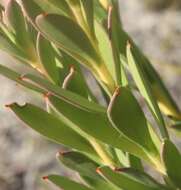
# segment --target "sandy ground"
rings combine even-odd
[[[41,180],[41,176],[51,172],[56,173],[62,173],[67,174],[61,166],[61,168],[55,158],[55,153],[62,147],[51,143],[42,138],[36,133],[22,124],[4,105],[15,101],[21,103],[29,101],[44,106],[43,99],[35,94],[29,95],[30,91],[26,91],[26,90],[5,78],[0,75],[0,88],[1,92],[0,101],[0,190],[39,190],[46,189],[46,185]],[[120,7],[123,24],[126,29],[152,61],[154,65],[158,70],[169,88],[175,99],[180,106],[181,98],[181,85],[179,85],[181,77],[181,27],[180,23],[181,17],[181,11],[167,10],[160,12],[153,12],[146,10],[140,2],[140,0],[120,0]],[[14,67],[14,61],[5,54],[1,52],[0,55],[2,64]],[[25,69],[20,66],[15,68],[22,71]]]

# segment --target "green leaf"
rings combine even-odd
[[[129,139],[123,134],[117,131],[110,123],[106,115],[106,109],[102,112],[90,112],[87,110],[83,109],[80,107],[75,106],[69,102],[62,99],[59,99],[53,96],[49,96],[49,100],[56,110],[60,115],[61,119],[63,117],[67,124],[75,128],[81,129],[84,132],[98,140],[115,148],[117,148],[131,153],[147,161],[152,163],[145,152],[144,151],[140,146]]]
[[[96,49],[98,49],[92,45],[92,43],[88,37],[81,27],[72,20],[66,17],[58,15],[39,15],[36,19],[36,25],[37,23],[39,29],[42,33],[44,35],[51,41],[55,43],[60,49],[68,54],[78,61],[80,63],[89,68],[92,72],[96,78],[105,88],[110,90],[111,92],[115,88],[115,84],[112,77],[107,69],[107,68],[99,54]],[[65,27],[60,27],[63,25]]]
[[[98,44],[98,48],[99,46],[100,53],[102,56],[107,67],[113,78],[114,78],[115,74],[115,71],[113,66],[114,64],[113,56],[111,46],[110,41],[107,34],[105,29],[104,28],[100,23],[96,22],[95,23],[95,31],[96,37]]]
[[[94,62],[94,64],[100,64],[100,59],[97,54],[95,50],[89,40],[89,39],[79,25],[77,24],[73,21],[66,17],[58,15],[51,15],[43,16],[45,15],[41,15],[36,18],[36,23],[43,34],[55,43],[63,50],[75,58],[87,64]],[[65,27],[60,27],[63,25]]]
[[[1,74],[6,77],[18,83],[23,86],[36,92],[44,94],[46,91],[32,84],[27,82],[27,81],[22,80],[23,76],[22,76],[18,73],[2,65],[0,65],[0,74]]]
[[[142,172],[129,168],[123,168],[116,171],[114,171],[107,167],[103,167],[99,168],[99,170],[100,175],[101,175],[107,180],[117,186],[124,189],[125,190],[166,190],[167,188],[157,182],[152,178],[146,174]]]
[[[110,2],[110,0],[98,0],[103,9],[107,10]]]
[[[107,13],[100,5],[97,1],[95,2],[94,3],[95,9],[95,13],[98,21],[96,22],[95,23],[96,36],[98,41],[98,45],[103,58],[106,65],[112,75],[113,78],[123,85],[127,85],[127,81],[125,76],[124,69],[122,65],[120,65],[120,40],[118,39],[122,38],[120,36],[119,24],[116,24],[120,22],[118,18],[114,18],[118,16],[115,12],[117,11],[115,7],[114,8],[110,14],[109,22],[110,28],[108,29],[106,25],[105,27],[105,22],[107,19]],[[114,76],[117,75],[117,78]]]
[[[10,0],[7,5],[7,6],[5,10],[6,16],[8,20],[8,23],[11,28],[11,29],[15,35],[16,41],[20,46],[26,48],[28,52],[29,51],[32,51],[33,45],[30,39],[30,36],[27,30],[27,27],[25,22],[24,15],[20,6],[15,0]],[[29,54],[32,54],[32,52],[29,52]]]
[[[87,24],[85,19],[85,15],[84,8],[86,8],[80,5],[83,5],[81,0],[77,1],[73,0],[66,0],[66,1],[71,9],[74,15],[76,21],[85,32],[87,33]],[[91,7],[90,8],[91,10]]]
[[[145,70],[147,70],[147,74],[149,77],[148,73],[152,73],[149,75],[151,75],[150,77],[153,82],[152,83],[152,89],[153,93],[156,98],[158,102],[158,104],[161,110],[165,115],[173,117],[174,119],[181,120],[181,112],[179,108],[172,97],[171,96],[165,85],[156,71],[151,64],[150,65],[147,59],[147,64],[145,64]]]
[[[118,42],[119,34],[119,29],[120,17],[118,8],[118,6],[119,8],[117,0],[116,3],[110,3],[113,4],[109,7],[108,11],[109,13],[108,22],[108,33],[110,40],[113,54],[114,62],[113,67],[114,65],[116,80],[117,85],[126,85],[124,84],[123,83],[121,73],[123,68],[121,66],[120,56],[119,47],[119,40]]]
[[[22,75],[2,65],[0,65],[0,73],[4,75],[6,77],[14,81],[15,81],[25,87],[40,93],[45,94],[48,92],[50,92],[57,95],[59,98],[63,98],[66,102],[67,101],[76,106],[80,106],[83,109],[90,110],[88,111],[95,112],[104,112],[104,108],[101,106],[93,102],[91,102],[84,98],[74,93],[67,90],[62,89],[59,87],[55,85],[53,85],[48,81],[44,79],[30,74],[28,75]],[[39,85],[36,84],[41,84],[41,86]],[[33,82],[30,81],[32,80]]]
[[[99,190],[104,190],[102,189],[107,190],[122,190],[116,186],[115,185],[110,183],[106,181],[101,179],[102,180],[98,179],[94,179],[89,177],[85,177],[83,178],[88,184],[90,184],[88,185],[94,189]]]
[[[94,155],[95,153],[93,149],[87,140],[83,137],[70,128],[64,123],[58,119],[54,116],[48,113],[36,106],[29,104],[27,104],[23,106],[20,106],[16,103],[9,106],[16,115],[26,124],[30,127],[35,130],[42,135],[55,142],[58,143],[62,144],[69,147],[86,153],[90,155]]]
[[[147,153],[152,154],[153,159],[155,156],[159,158],[159,155],[153,142],[152,141],[148,128],[147,123],[147,121],[142,110],[137,101],[128,87],[123,87],[119,89],[117,89],[117,90],[113,96],[113,100],[112,98],[109,108],[108,106],[108,115],[110,119],[110,120],[117,129],[130,139],[146,149]]]
[[[159,106],[161,110],[165,115],[170,116],[176,119],[181,119],[181,113],[179,109],[174,100],[170,94],[164,83],[157,72],[146,57],[140,53],[139,49],[135,47],[136,50],[138,54],[140,54],[141,59],[140,60],[140,64],[142,64],[145,72],[151,85],[152,90],[153,94],[157,100]]]
[[[24,51],[22,50],[18,47],[8,38],[3,34],[0,34],[0,49],[4,51],[14,57],[23,61],[27,62],[28,58]]]
[[[147,79],[149,82],[151,86],[153,94],[157,100],[158,104],[160,108],[164,114],[172,116],[178,119],[181,118],[181,114],[179,109],[175,102],[168,91],[165,85],[161,79],[159,75],[150,62],[140,50],[129,36],[121,27],[122,26],[118,26],[119,28],[119,38],[117,38],[119,42],[119,43],[121,58],[122,63],[128,62],[126,60],[126,48],[125,48],[128,41],[131,42],[132,46],[132,47],[137,53],[139,58],[139,62],[145,73],[146,73]]]
[[[127,155],[128,153],[124,151],[122,151],[119,149],[115,149],[115,151],[119,161],[121,162],[119,163],[123,163],[123,166],[126,167],[130,167],[130,165],[129,160]]]
[[[34,91],[45,95],[48,91],[48,90],[37,85],[32,83],[30,80],[26,80],[24,75],[22,75],[2,65],[0,65],[0,74],[1,74],[10,79],[25,87]],[[95,111],[103,111],[103,107],[99,106],[96,105],[98,104],[93,103],[93,107],[91,102],[90,104],[89,101],[84,99],[83,100],[84,103],[85,101],[88,107],[88,109],[96,109],[93,111],[97,110]],[[83,97],[78,96],[78,98],[77,102],[79,103],[81,102],[82,98]],[[70,97],[74,97],[74,93],[72,94],[71,94],[72,96]],[[44,79],[39,78],[42,80]],[[76,93],[75,96],[77,96]],[[66,96],[65,94],[64,98]],[[79,99],[80,97],[81,99],[81,100]],[[79,105],[77,103],[75,104]],[[63,91],[65,91],[64,89]],[[90,106],[91,104],[91,108]]]
[[[45,0],[43,1],[39,0],[33,1],[43,10],[47,13],[63,15],[68,17],[83,26],[86,31],[93,35],[94,35],[93,18],[93,4],[92,0],[74,1],[64,0],[58,1],[60,0]]]
[[[160,152],[160,149],[162,145],[162,143],[161,139],[157,133],[156,129],[148,122],[150,121],[147,121],[147,124],[150,135],[153,142],[156,147],[158,152]]]
[[[42,14],[43,11],[42,10],[34,1],[35,0],[21,0],[23,7],[27,16],[28,16],[32,23],[34,23],[35,18],[40,14]]]
[[[73,152],[69,152],[61,153],[59,154],[58,158],[60,161],[62,163],[67,167],[77,172],[78,172],[81,177],[88,185],[94,189],[98,190],[102,190],[102,188],[106,190],[117,190],[119,189],[113,186],[113,185],[108,183],[101,177],[96,173],[96,170],[99,165],[95,162],[84,155],[78,152],[72,151]]]
[[[44,37],[39,34],[38,36],[37,43],[37,48],[39,57],[41,61],[41,63],[44,69],[48,76],[55,84],[59,84],[60,80],[60,76],[59,69],[56,64],[55,58],[55,51],[52,46],[50,42],[45,39]]]
[[[153,95],[151,87],[149,82],[147,79],[146,74],[141,64],[139,64],[139,56],[133,48],[132,49],[130,44],[128,44],[127,47],[127,53],[128,63],[131,73],[136,84],[139,90],[142,95],[146,100],[151,110],[155,117],[157,122],[160,129],[161,134],[163,138],[168,137],[168,133],[166,129],[164,121],[159,108],[155,99]]]
[[[7,25],[2,22],[0,22],[0,34],[6,37],[7,37],[14,45],[16,40],[15,39],[15,35],[14,34]]]
[[[142,171],[144,171],[143,164],[142,166],[141,158],[140,160],[137,156],[136,158],[135,156],[128,153],[128,156],[127,154],[129,161],[130,167],[137,170]]]
[[[101,106],[96,103],[88,101],[88,100],[84,98],[79,95],[67,90],[60,88],[59,86],[53,85],[48,81],[42,78],[29,74],[25,75],[24,76],[25,81],[26,79],[31,81],[35,83],[35,85],[39,86],[40,88],[45,89],[49,92],[50,92],[55,95],[61,99],[62,99],[67,102],[74,105],[74,106],[79,107],[82,109],[84,109],[91,112],[104,112],[104,107]]]
[[[100,179],[102,178],[96,173],[96,170],[99,165],[95,162],[86,156],[78,152],[72,151],[71,152],[67,152],[59,153],[57,158],[59,159],[61,163],[62,163],[67,167],[77,172],[82,176],[86,176],[91,178]]]
[[[83,14],[84,16],[85,22],[87,23],[88,29],[90,32],[90,33],[93,37],[95,36],[94,27],[94,11],[93,0],[80,0],[81,5]]]
[[[57,186],[64,189],[65,190],[72,190],[70,189],[79,190],[92,190],[92,189],[86,186],[71,180],[65,177],[56,175],[51,175],[44,178],[49,180]]]
[[[97,0],[93,0],[94,2],[94,11],[95,17],[98,22],[103,23],[107,18],[107,11],[106,13],[105,9],[103,9],[99,2]]]
[[[58,1],[60,0],[46,0],[40,1],[42,0],[22,0],[22,4],[25,11],[27,15],[34,24],[35,24],[35,18],[39,15],[43,13],[48,14],[59,14],[61,15],[73,17],[73,13],[66,1],[64,0]]]
[[[23,13],[21,8],[19,4],[14,0],[10,0],[7,4],[5,11],[6,16],[8,21],[7,21],[10,28],[11,26],[11,28],[15,34],[20,35],[20,34],[23,35],[21,34],[22,33],[18,34],[18,32],[24,32],[26,31],[25,21]]]
[[[44,12],[54,14],[58,14],[70,17],[73,17],[73,13],[72,12],[69,6],[65,0],[43,0],[45,1],[39,0],[33,0]],[[71,18],[73,19],[75,18]]]
[[[162,153],[162,157],[166,170],[167,173],[169,177],[178,188],[181,188],[181,169],[180,171],[181,165],[181,155],[177,148],[176,147],[171,141],[167,140],[165,140],[163,146]]]

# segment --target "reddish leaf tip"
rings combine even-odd
[[[59,150],[61,151],[57,152],[56,157],[59,158],[60,156],[64,156],[65,154],[69,153],[69,151],[65,151]]]
[[[56,153],[56,157],[58,158],[63,155],[64,155],[64,152],[62,151],[60,151]]]
[[[43,95],[45,99],[49,99],[49,96],[50,98],[53,94],[51,92],[47,92]]]
[[[62,156],[66,154],[68,152],[64,151],[59,151],[59,155],[63,155]]]
[[[26,78],[24,74],[22,75],[21,75],[17,78],[20,80],[25,80]]]
[[[42,16],[46,17],[48,14],[49,13],[45,12],[41,14]]]
[[[132,46],[130,41],[128,39],[127,44],[127,48],[129,48],[129,50]]]
[[[101,174],[102,173],[100,167],[97,167],[96,169],[96,173]]]
[[[5,107],[7,108],[11,108],[15,103],[10,103],[12,104],[6,104]]]
[[[48,176],[43,176],[42,179],[44,180],[48,180]]]

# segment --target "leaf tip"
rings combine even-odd
[[[45,17],[49,14],[46,12],[44,12],[40,14],[44,17]]]
[[[36,16],[35,22],[37,23],[39,20],[40,19],[47,17],[49,14],[45,12],[42,13]]]
[[[47,93],[43,94],[44,99],[49,99],[53,94],[50,92],[45,92]]]
[[[23,74],[19,76],[18,79],[21,80],[25,80],[26,79],[25,74]]]
[[[130,41],[128,39],[127,44],[127,48],[130,49],[131,49],[132,45]]]
[[[102,174],[101,169],[102,168],[98,167],[96,169],[96,173],[101,174]]]
[[[64,155],[64,152],[62,151],[58,151],[56,154],[56,158],[60,158],[59,157]]]
[[[48,176],[43,176],[42,179],[46,181],[48,180]]]
[[[70,152],[68,151],[63,151],[61,150],[56,153],[56,158],[58,158],[65,155],[66,154]]]
[[[12,108],[13,105],[15,105],[15,103],[10,103],[12,104],[7,104],[6,103],[5,108]]]

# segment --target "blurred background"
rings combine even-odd
[[[41,180],[41,177],[49,173],[61,173],[71,175],[71,173],[64,170],[63,166],[60,166],[55,157],[56,153],[64,147],[49,142],[30,129],[24,126],[4,105],[15,101],[21,103],[30,102],[44,106],[44,102],[43,97],[38,96],[7,79],[1,76],[0,77],[0,158],[0,190],[37,190],[56,189],[48,185]],[[129,33],[149,58],[162,77],[179,106],[181,106],[181,32],[181,0],[119,0],[121,13],[122,22],[124,27]],[[0,63],[15,68],[20,71],[26,72],[21,64],[18,66],[14,64],[14,60],[1,51],[0,53]]]

